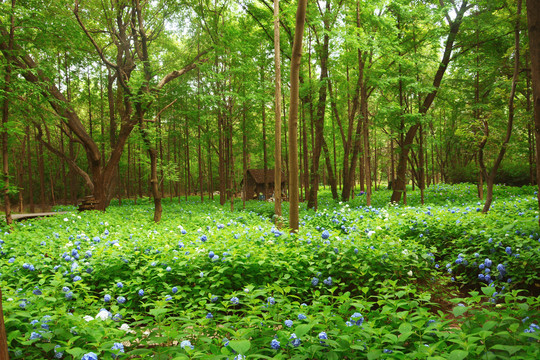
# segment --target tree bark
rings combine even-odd
[[[9,105],[9,99],[11,80],[11,74],[12,70],[11,63],[11,53],[13,50],[15,23],[14,11],[16,1],[12,0],[11,4],[10,27],[8,45],[8,55],[6,58],[6,63],[4,81],[4,96],[2,108],[2,127],[1,131],[3,168],[2,170],[3,184],[4,209],[5,211],[6,223],[10,228],[13,222],[11,214],[11,203],[9,195],[10,178],[9,171],[9,152],[8,135]],[[5,341],[5,332],[1,310],[1,292],[0,294],[0,319],[2,323],[0,327],[0,345],[3,346]]]
[[[531,61],[531,73],[533,93],[534,119],[535,128],[534,129],[536,144],[536,179],[540,189],[540,168],[539,164],[540,154],[540,2],[537,0],[526,0],[529,37],[529,45]],[[540,208],[540,191],[538,191],[538,203]]]
[[[299,74],[302,52],[302,43],[306,13],[307,4],[307,0],[298,0],[296,16],[296,25],[292,50],[290,75],[291,73],[290,88],[290,93],[289,130],[289,155],[290,159],[289,182],[289,201],[290,205],[289,218],[289,227],[293,232],[297,232],[299,227],[299,203],[298,180],[298,146],[297,142],[298,130],[299,83]]]
[[[7,336],[5,328],[4,317],[4,313],[2,305],[2,292],[0,287],[0,360],[9,360],[8,346],[7,343]]]
[[[274,53],[275,57],[274,61],[275,67],[275,159],[274,182],[274,210],[276,218],[275,224],[277,228],[282,228],[281,185],[281,125],[281,82],[280,39],[279,16],[279,0],[274,0]]]

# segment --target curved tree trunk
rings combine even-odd
[[[425,98],[419,110],[420,115],[425,115],[431,106],[436,96],[446,70],[450,62],[454,43],[464,16],[469,7],[468,0],[464,0],[458,10],[455,19],[449,23],[449,33],[446,42],[443,56],[436,73],[432,84],[433,90]],[[421,123],[416,123],[410,127],[405,136],[403,141],[400,145],[401,149],[399,156],[398,164],[396,172],[396,178],[393,184],[393,192],[391,198],[391,202],[399,202],[405,190],[405,181],[409,151],[412,145],[417,131]]]

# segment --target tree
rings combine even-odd
[[[531,72],[533,92],[534,119],[535,127],[536,151],[536,174],[537,182],[540,177],[540,166],[537,165],[540,163],[540,2],[537,0],[526,0],[529,37],[529,45],[531,61]],[[539,207],[540,209],[540,191],[537,192]]]
[[[276,224],[279,228],[281,225],[282,210],[281,205],[281,125],[281,63],[279,19],[279,0],[274,0],[274,35],[275,79],[275,158],[274,181],[274,200],[276,220]]]
[[[13,48],[15,24],[15,17],[14,13],[16,0],[12,0],[11,5],[11,10],[8,45],[5,70],[4,83],[4,97],[2,107],[2,126],[1,130],[2,152],[2,159],[3,157],[2,168],[3,192],[6,222],[9,227],[12,224],[11,207],[9,195],[10,178],[9,171],[9,160],[8,156],[9,152],[8,143],[9,98],[12,71],[12,67],[10,61]]]
[[[514,105],[516,90],[520,68],[520,25],[522,1],[517,0],[517,7],[514,34],[514,67],[508,104],[508,119],[506,133],[500,146],[498,154],[490,171],[488,173],[484,158],[484,148],[489,136],[489,125],[487,121],[483,120],[484,128],[484,135],[480,143],[478,161],[487,186],[486,199],[482,212],[485,213],[489,211],[493,198],[493,188],[497,171],[505,155],[512,132],[515,112]]]
[[[307,0],[298,0],[296,16],[296,25],[295,29],[291,60],[290,100],[289,123],[289,174],[289,226],[292,231],[298,231],[299,225],[299,202],[298,169],[298,118],[299,96],[299,74],[302,52],[302,42],[303,38],[307,4]]]
[[[71,158],[63,153],[52,144],[41,139],[46,148],[66,161],[77,174],[84,178],[86,185],[99,202],[98,209],[104,210],[108,206],[113,195],[118,166],[127,140],[135,126],[146,121],[145,117],[155,97],[168,83],[194,69],[201,62],[206,61],[201,58],[212,49],[208,49],[198,54],[186,67],[166,73],[160,80],[156,82],[157,72],[152,68],[149,47],[161,32],[167,12],[167,1],[154,4],[155,9],[161,9],[160,15],[149,35],[146,17],[155,15],[147,5],[143,10],[140,1],[136,0],[130,3],[112,3],[109,7],[91,7],[81,14],[79,10],[79,1],[75,2],[72,12],[99,59],[109,70],[112,75],[110,81],[118,83],[116,104],[109,99],[110,104],[116,106],[111,110],[111,119],[117,112],[120,122],[120,129],[111,128],[112,147],[108,161],[103,161],[104,155],[95,139],[88,132],[73,103],[62,92],[29,52],[16,43],[13,48],[18,51],[17,55],[12,57],[13,66],[17,67],[26,81],[34,85],[48,101],[50,106],[58,116],[57,123],[71,138],[71,142],[79,142],[85,150],[89,171],[86,171]],[[89,29],[86,24],[94,14],[99,13],[105,19],[115,18],[117,21],[104,21],[106,25],[96,24],[96,29]],[[5,40],[7,32],[4,24],[0,23],[3,39],[0,43],[0,49],[5,57],[9,56],[9,46]],[[107,44],[107,39],[100,34],[110,34],[109,42],[114,45],[115,52]]]
[[[433,79],[432,85],[432,89],[424,98],[418,112],[420,115],[425,116],[433,103],[440,87],[442,80],[450,62],[454,44],[465,14],[471,7],[468,0],[463,0],[459,7],[454,8],[456,16],[452,19],[448,10],[446,10],[446,18],[448,25],[448,33],[445,44],[442,58]],[[409,152],[421,123],[417,121],[407,130],[402,142],[400,144],[400,152],[395,181],[393,185],[393,192],[391,198],[391,202],[399,202],[405,190],[406,183],[405,179]]]

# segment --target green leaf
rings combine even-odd
[[[507,345],[497,344],[493,346],[492,345],[491,349],[501,350],[505,351],[509,353],[509,355],[512,355],[519,351],[523,349],[523,346],[515,346]]]
[[[407,333],[411,332],[412,328],[412,325],[409,323],[403,323],[399,326],[399,330],[401,334]]]
[[[367,355],[368,360],[372,360],[379,359],[382,351],[373,349],[374,350],[370,350]]]
[[[397,343],[398,341],[398,337],[396,335],[389,333],[387,334],[384,335],[384,336],[389,339],[393,343]]]
[[[248,340],[232,340],[229,342],[229,346],[238,353],[244,355],[246,354],[249,349],[251,345],[250,341]]]
[[[451,360],[460,360],[465,359],[468,355],[469,354],[467,351],[461,350],[453,350],[449,355],[448,359]]]
[[[453,308],[453,315],[456,317],[462,316],[466,311],[467,313],[468,308],[464,306],[457,306]]]
[[[162,314],[166,313],[167,311],[167,309],[163,308],[154,308],[156,309],[152,309],[149,311],[152,316],[157,317]]]
[[[497,322],[495,321],[489,321],[485,323],[482,327],[483,329],[488,331],[492,329],[497,325]]]
[[[481,289],[484,294],[485,295],[490,297],[494,294],[496,290],[495,287],[482,287]]]
[[[295,333],[298,338],[300,338],[309,332],[312,327],[312,325],[310,324],[302,324],[298,326],[297,326],[295,330]]]

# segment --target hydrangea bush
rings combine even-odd
[[[488,214],[481,214],[473,185],[438,185],[426,190],[426,205],[420,206],[418,193],[407,194],[408,206],[387,204],[389,191],[375,192],[372,207],[366,207],[364,194],[346,204],[332,201],[327,193],[320,194],[320,212],[301,209],[301,230],[292,236],[286,229],[275,229],[271,220],[273,204],[258,201],[248,202],[245,211],[237,201],[233,213],[210,201],[200,204],[197,200],[165,202],[164,218],[160,224],[153,223],[151,202],[114,204],[105,212],[75,212],[16,224],[13,232],[0,236],[0,279],[10,355],[14,359],[103,359],[107,358],[206,359],[292,358],[297,359],[414,358],[539,358],[539,255],[538,214],[534,188],[496,187],[493,208]]]

